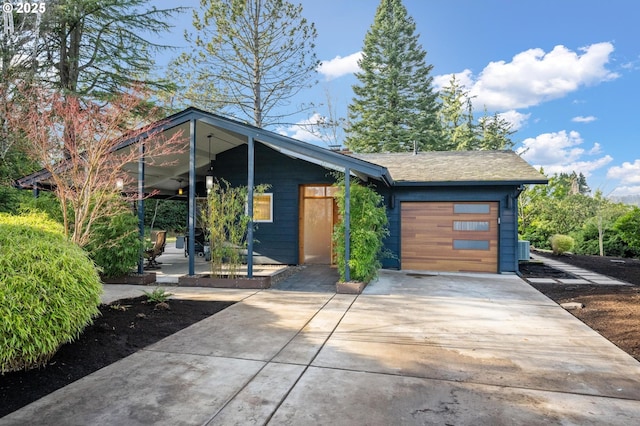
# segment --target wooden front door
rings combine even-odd
[[[332,234],[334,225],[337,220],[337,205],[334,199],[336,187],[329,185],[302,185],[300,190],[299,241],[299,250],[300,264],[332,264],[333,255]]]

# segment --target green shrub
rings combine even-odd
[[[567,235],[556,234],[551,237],[550,242],[552,250],[554,254],[558,255],[562,254],[566,252],[572,251],[575,245],[575,242],[573,238]]]
[[[61,225],[49,219],[45,215],[32,213],[21,216],[0,215],[0,373],[36,367],[45,364],[61,345],[77,337],[99,312],[98,308],[102,287],[94,265],[85,252],[64,237]]]
[[[139,237],[138,224],[138,218],[130,211],[125,210],[113,216],[100,218],[93,228],[91,240],[85,248],[106,277],[115,277],[125,275],[132,271],[138,263],[142,242]]]
[[[162,229],[180,234],[185,232],[185,218],[188,217],[188,206],[185,201],[175,200],[157,200],[148,199],[144,201],[145,205],[145,226],[151,227],[152,222],[154,229]]]
[[[382,196],[378,194],[371,188],[353,182],[350,186],[350,232],[351,236],[350,243],[350,257],[349,261],[350,279],[354,281],[368,282],[375,277],[381,266],[381,259],[385,254],[383,248],[383,240],[389,234],[387,226],[388,220]],[[333,239],[340,280],[345,282],[346,276],[345,251],[345,229],[344,222],[340,221],[334,228]],[[336,195],[340,217],[345,216],[344,179],[339,179],[338,183],[339,189]]]
[[[17,214],[39,213],[42,212],[46,213],[48,217],[62,224],[64,221],[61,207],[57,197],[51,192],[41,191],[37,197],[33,196],[31,191],[26,191],[22,190],[22,200]]]
[[[166,292],[163,288],[158,287],[151,292],[143,291],[144,295],[147,296],[147,302],[152,303],[162,303],[166,301],[174,294]]]
[[[250,218],[246,213],[246,201],[248,197],[248,190],[247,186],[233,187],[225,179],[215,180],[212,190],[208,193],[206,209],[202,212],[203,224],[209,231],[208,239],[211,252],[211,274],[215,276],[222,276],[226,275],[230,278],[237,278],[244,253],[249,245],[247,239],[250,223]],[[263,193],[270,187],[266,183],[254,187],[253,193],[257,195]]]
[[[18,210],[22,197],[21,191],[12,187],[8,186],[4,186],[0,184],[0,212],[10,213],[14,213]]]
[[[617,219],[613,227],[615,231],[619,234],[621,240],[631,249],[637,252],[640,251],[640,208],[634,206],[632,210]]]

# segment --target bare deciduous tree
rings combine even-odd
[[[139,161],[142,155],[136,142],[128,145],[127,141],[143,141],[145,148],[144,160],[149,164],[162,164],[164,157],[183,151],[186,147],[186,140],[179,132],[167,139],[158,129],[158,123],[150,123],[133,112],[145,106],[143,91],[131,91],[115,98],[106,106],[82,101],[75,97],[41,89],[32,89],[25,97],[28,101],[13,104],[13,113],[9,115],[9,125],[25,137],[27,154],[44,168],[45,175],[61,204],[65,231],[70,239],[83,247],[91,240],[93,224],[100,218],[112,216],[121,212],[124,204],[111,202],[113,196],[121,191],[117,184],[120,179],[125,189],[132,187],[134,177],[126,171],[125,166]],[[137,198],[136,192],[130,192],[128,197]]]
[[[302,108],[290,109],[287,114],[276,111],[279,107],[288,106],[295,95],[302,89],[311,85],[319,62],[315,55],[316,27],[302,16],[302,5],[295,5],[285,0],[202,0],[200,13],[194,11],[193,23],[196,35],[186,33],[187,41],[192,44],[193,52],[183,55],[173,64],[185,77],[187,87],[195,85],[200,89],[205,89],[207,93],[184,90],[183,96],[189,101],[198,105],[216,105],[229,109],[232,114],[257,126],[282,123],[283,117],[293,115]]]

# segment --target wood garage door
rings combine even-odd
[[[498,202],[401,202],[401,269],[443,271],[476,272],[497,272],[498,264]]]

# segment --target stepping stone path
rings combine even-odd
[[[578,285],[613,285],[630,286],[631,284],[623,281],[614,279],[610,277],[592,272],[584,269],[575,267],[552,259],[544,258],[531,254],[531,258],[535,260],[540,261],[552,268],[566,272],[577,277],[572,279],[562,278],[526,278],[527,281],[534,284],[553,284]]]

